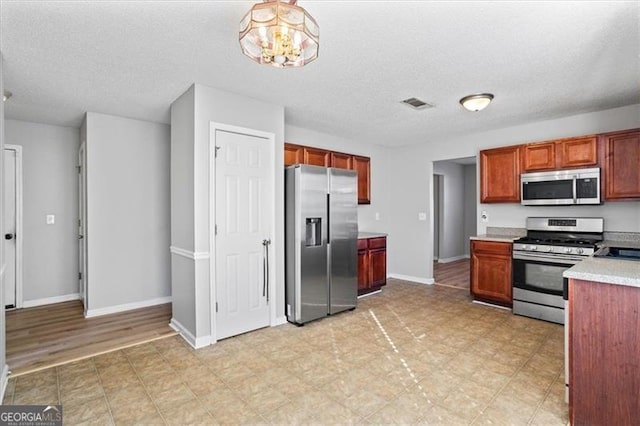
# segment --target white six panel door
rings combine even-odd
[[[266,139],[254,136],[223,131],[218,129],[215,134],[217,156],[215,162],[215,222],[217,226],[215,262],[215,277],[217,310],[216,321],[216,339],[221,339],[270,325],[269,297],[265,275],[265,247],[262,241],[270,239],[270,227],[272,220],[272,169],[270,165],[270,145]]]

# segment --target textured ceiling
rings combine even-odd
[[[391,146],[425,143],[445,137],[620,106],[640,103],[640,2],[429,2],[407,1],[299,1],[320,24],[321,42],[319,59],[302,69],[276,69],[255,64],[241,54],[237,38],[239,20],[254,2],[248,1],[78,1],[34,2],[1,0],[1,47],[4,59],[5,88],[14,94],[4,107],[8,118],[78,127],[85,110],[169,123],[169,104],[195,82],[285,106],[287,123],[354,139]],[[495,100],[484,112],[472,113],[461,108],[457,101],[466,94],[487,91],[495,94]],[[436,107],[416,111],[399,102],[414,95]]]

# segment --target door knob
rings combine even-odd
[[[78,239],[83,239],[84,236],[82,235],[78,235]]]
[[[14,238],[14,234],[10,233],[8,233],[4,235],[5,239],[6,240],[10,240]]]

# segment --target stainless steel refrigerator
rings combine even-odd
[[[285,169],[286,207],[286,313],[289,322],[301,324],[356,307],[357,295],[357,175],[355,171],[306,165],[295,165]]]

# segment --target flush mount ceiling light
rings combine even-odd
[[[296,5],[297,0],[264,0],[264,2],[255,4],[242,20],[240,24],[239,40],[243,53],[257,63],[274,66],[280,68],[304,66],[317,58],[319,47],[319,28],[315,20],[303,8]]]
[[[470,111],[480,111],[487,107],[494,97],[494,95],[489,93],[483,93],[481,94],[476,94],[463,97],[459,102],[466,109]]]
[[[4,91],[3,96],[3,102],[6,102],[10,97],[11,99],[12,93],[8,91]]]

